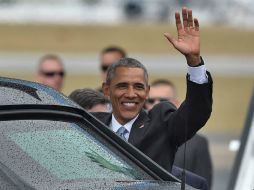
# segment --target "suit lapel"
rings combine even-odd
[[[139,143],[144,135],[144,134],[148,127],[146,126],[144,126],[145,121],[149,118],[148,117],[147,113],[143,110],[142,110],[139,115],[135,122],[133,123],[129,137],[128,142],[134,145],[138,146],[141,143]],[[108,127],[109,127],[112,117],[112,113],[94,113],[93,115]]]
[[[147,117],[147,113],[143,110],[142,110],[139,115],[135,122],[133,123],[129,137],[128,142],[130,142],[130,143],[135,145],[136,144],[140,144],[138,143],[142,136],[143,137],[144,135],[145,130],[146,132],[147,127],[144,126],[144,124],[145,120],[149,117]]]

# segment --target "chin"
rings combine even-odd
[[[136,114],[132,114],[126,115],[125,113],[125,120],[129,120],[127,121],[134,119],[138,114],[137,112]]]

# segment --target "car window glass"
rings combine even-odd
[[[1,121],[0,126],[0,145],[1,143],[0,161],[26,183],[39,186],[43,184],[51,186],[67,181],[72,182],[92,179],[101,180],[99,179],[120,180],[152,179],[146,174],[132,163],[114,150],[109,145],[105,145],[103,141],[96,137],[94,132],[88,128],[84,130],[80,128],[78,124],[58,121],[27,120],[25,121]]]

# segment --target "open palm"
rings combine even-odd
[[[174,47],[180,52],[184,55],[185,55],[187,60],[188,64],[192,65],[196,65],[200,63],[200,39],[199,24],[197,19],[193,19],[192,14],[192,10],[183,7],[182,12],[183,23],[181,22],[180,13],[178,12],[175,13],[176,24],[178,36],[177,40],[169,33],[164,33],[165,36]]]

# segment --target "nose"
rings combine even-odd
[[[137,96],[137,95],[134,88],[133,87],[129,87],[127,90],[127,92],[125,94],[126,97],[131,98],[136,98]]]

